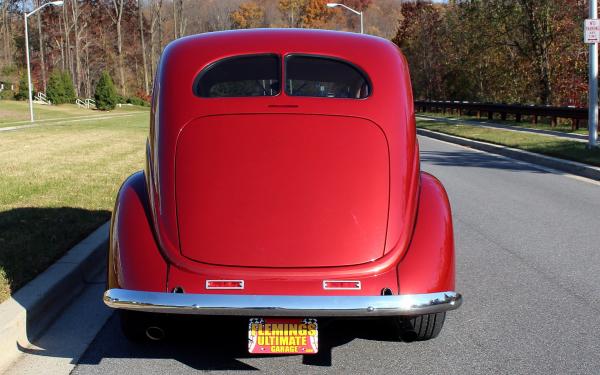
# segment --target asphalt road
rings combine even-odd
[[[228,372],[260,370],[271,373],[318,373],[472,374],[495,373],[518,374],[599,374],[600,367],[600,185],[489,154],[474,151],[421,137],[422,169],[436,175],[446,186],[453,206],[457,256],[457,290],[463,293],[465,301],[461,309],[448,314],[445,327],[437,339],[422,343],[395,342],[389,335],[388,326],[378,321],[334,322],[320,330],[320,354],[313,356],[251,357],[245,353],[245,324],[198,321],[194,329],[183,328],[176,339],[154,345],[128,343],[121,334],[116,316],[111,317],[74,368],[74,374],[142,373],[147,374],[194,373],[201,369]]]

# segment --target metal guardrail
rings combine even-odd
[[[414,102],[416,112],[433,112],[440,111],[444,113],[448,111],[452,112],[456,111],[460,117],[464,114],[473,114],[480,118],[482,113],[486,113],[489,120],[493,119],[495,114],[499,114],[502,120],[506,120],[508,115],[514,115],[516,121],[520,122],[523,116],[530,116],[532,124],[537,124],[540,117],[546,117],[551,118],[551,125],[556,127],[559,118],[568,119],[572,120],[572,129],[579,129],[581,120],[587,120],[588,116],[588,109],[576,107],[559,107],[534,105],[512,104],[480,103],[453,101],[421,101],[418,100]]]

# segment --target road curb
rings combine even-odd
[[[580,176],[600,181],[600,168],[581,163],[538,154],[527,151],[517,149],[469,139],[420,128],[417,128],[417,134],[428,137],[492,153],[551,168],[561,171]]]
[[[26,347],[43,333],[61,312],[83,289],[92,278],[105,264],[106,250],[108,246],[109,230],[109,222],[101,226],[86,238],[71,249],[61,258],[33,280],[20,289],[9,299],[0,305],[0,373],[8,368],[12,362],[16,360],[21,353],[20,349]]]

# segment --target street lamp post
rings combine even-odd
[[[33,108],[32,93],[32,89],[31,72],[29,52],[28,33],[28,23],[27,21],[29,17],[38,11],[49,5],[54,6],[62,6],[64,1],[52,1],[44,4],[35,9],[29,13],[24,13],[24,26],[25,34],[26,54],[26,58],[28,78],[28,95],[29,101],[30,121],[34,122]]]
[[[595,43],[589,43],[589,81],[588,128],[588,148],[592,149],[596,147],[597,143],[598,117],[598,45],[596,41]],[[589,20],[597,20],[598,13],[597,0],[589,0]]]
[[[360,16],[360,34],[364,34],[363,14],[362,10],[361,12],[360,12],[343,4],[339,3],[327,3],[327,7],[330,8],[334,8],[338,6],[340,6]]]

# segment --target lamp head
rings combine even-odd
[[[65,1],[60,0],[58,1],[53,1],[49,2],[50,5],[55,6],[62,6],[64,2]]]
[[[341,4],[335,3],[328,3],[325,5],[329,8],[334,8],[340,5]]]

